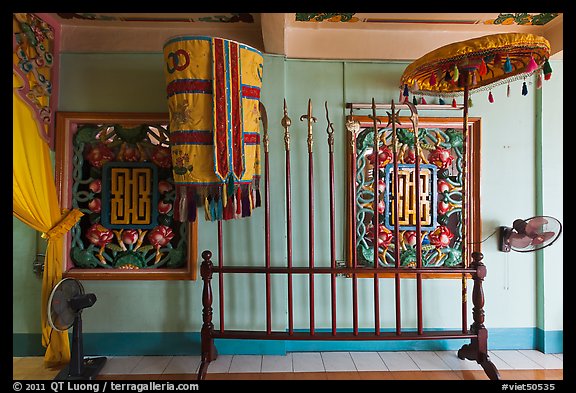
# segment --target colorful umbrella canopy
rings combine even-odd
[[[452,97],[464,94],[465,90],[469,92],[487,90],[497,85],[525,78],[535,73],[544,74],[545,79],[549,79],[552,71],[548,61],[550,54],[550,44],[545,38],[531,34],[519,33],[505,33],[484,36],[450,44],[432,51],[411,63],[405,70],[400,81],[404,97],[408,97],[408,90],[414,94]]]

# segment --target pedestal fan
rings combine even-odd
[[[83,309],[90,307],[95,303],[97,299],[95,295],[90,293],[86,294],[82,285],[78,280],[70,278],[64,278],[54,287],[49,297],[47,314],[49,323],[52,328],[61,332],[68,330],[71,326],[73,329],[70,363],[62,369],[54,380],[90,380],[94,379],[106,362],[106,357],[101,357],[85,358],[83,354],[82,327],[82,320],[81,316]]]

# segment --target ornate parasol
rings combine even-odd
[[[401,78],[401,89],[406,100],[410,91],[414,94],[453,97],[464,94],[466,107],[468,92],[488,90],[495,86],[520,79],[524,79],[536,73],[539,78],[536,86],[540,87],[542,73],[545,79],[549,79],[552,71],[548,61],[550,54],[550,44],[545,38],[531,34],[515,33],[506,33],[484,36],[447,45],[432,51],[411,63],[405,70]]]
[[[495,86],[526,78],[534,74],[538,77],[536,87],[541,87],[542,73],[547,81],[551,77],[552,72],[548,59],[550,55],[550,44],[545,38],[531,34],[517,33],[506,33],[484,36],[447,45],[432,51],[411,63],[405,70],[401,78],[401,101],[407,102],[410,90],[413,94],[449,97],[464,96],[463,109],[463,135],[464,139],[463,176],[467,178],[466,164],[467,150],[468,109],[470,105],[469,96],[471,92],[489,90]],[[465,213],[467,202],[464,196],[462,215],[464,239],[467,218]],[[526,82],[523,82],[522,95],[527,95]],[[466,195],[465,185],[469,182],[465,180],[462,187],[462,195]],[[494,101],[491,91],[488,97],[490,103]],[[456,107],[456,101],[453,97],[452,107]]]

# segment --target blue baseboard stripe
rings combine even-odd
[[[227,339],[215,339],[218,354],[226,355],[243,354],[281,355],[291,352],[334,351],[394,351],[417,350],[456,350],[470,341],[465,339],[429,340],[399,340],[365,341],[257,340]],[[109,356],[200,355],[200,332],[168,332],[136,333],[124,332],[122,333],[83,333],[84,350],[85,356]],[[563,353],[563,331],[545,331],[535,328],[489,328],[488,350],[533,349],[537,349],[545,353]],[[41,335],[32,333],[13,333],[13,356],[19,357],[30,356],[43,356],[45,351],[41,344]],[[539,342],[544,344],[543,349],[539,347]]]

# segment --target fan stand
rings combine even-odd
[[[102,357],[84,358],[83,351],[82,328],[82,319],[81,317],[82,311],[79,311],[76,316],[73,323],[73,328],[71,352],[71,358],[69,364],[64,367],[55,378],[55,380],[94,380],[104,366],[107,359],[106,357]]]

